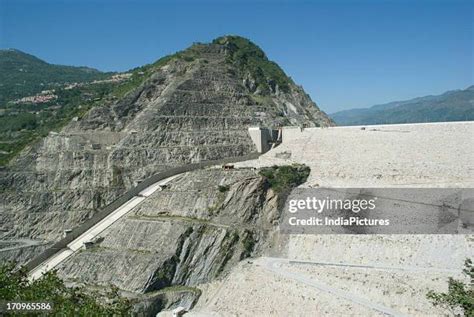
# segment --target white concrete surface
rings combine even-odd
[[[260,257],[260,258],[244,260],[223,279],[199,286],[203,293],[196,307],[189,313],[190,317],[212,312],[217,316],[338,316],[447,316],[442,308],[432,306],[426,298],[427,290],[446,291],[448,277],[461,278],[460,270],[449,272],[431,269],[424,271],[417,267],[392,268],[388,267],[368,267],[337,265],[320,265],[316,263],[295,263],[287,259]]]
[[[262,132],[260,127],[250,127],[249,129],[248,127],[248,132],[252,140],[256,147],[258,152],[261,153],[263,152],[263,146],[262,141],[263,143],[262,136]]]
[[[75,252],[70,249],[65,249],[55,254],[46,261],[44,262],[29,273],[28,276],[29,280],[32,281],[39,279],[43,274],[53,269],[59,264],[70,256]]]
[[[82,248],[84,242],[92,241],[96,237],[103,231],[119,219],[130,211],[145,199],[145,197],[140,197],[136,196],[125,203],[83,234],[68,244],[68,248],[74,251],[76,251]]]
[[[139,193],[139,196],[143,196],[147,197],[151,196],[154,192],[158,190],[161,186],[166,184],[172,180],[176,178],[182,174],[178,174],[156,183],[148,187]]]

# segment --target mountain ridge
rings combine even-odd
[[[401,101],[397,101],[376,105],[366,108],[357,108],[335,112],[330,115],[337,124],[344,125],[381,124],[436,122],[451,121],[467,121],[474,120],[474,84],[464,89],[449,90],[439,95],[429,95]]]

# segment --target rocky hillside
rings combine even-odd
[[[242,169],[226,171],[219,169],[207,169],[184,174],[171,182],[165,189],[157,192],[119,221],[103,232],[95,245],[91,248],[80,252],[63,263],[58,267],[60,276],[68,283],[81,283],[99,288],[106,287],[111,284],[137,298],[138,302],[147,302],[146,298],[150,299],[155,307],[148,307],[147,311],[152,316],[165,307],[181,302],[181,305],[191,305],[199,296],[200,292],[198,286],[222,275],[227,269],[248,256],[258,254],[264,249],[272,245],[277,232],[275,222],[279,219],[277,194],[270,189],[265,178],[252,169]],[[177,291],[172,301],[166,298]]]
[[[405,101],[400,101],[369,107],[371,108],[345,110],[331,114],[331,118],[333,118],[338,125],[357,125],[380,124],[413,123],[436,122],[463,121],[470,121],[474,120],[474,85],[462,90],[449,91],[441,95],[421,97]]]
[[[334,124],[311,100],[301,87],[296,86],[275,63],[269,61],[261,49],[249,41],[239,37],[228,36],[217,39],[209,44],[196,44],[183,51],[161,59],[155,63],[133,70],[130,78],[101,100],[95,102],[93,108],[81,116],[76,117],[57,132],[53,132],[22,152],[1,173],[1,225],[7,239],[25,237],[53,241],[59,238],[64,229],[73,228],[140,181],[167,168],[193,162],[247,154],[256,150],[247,133],[248,126],[267,126],[276,127],[284,125],[326,126]]]

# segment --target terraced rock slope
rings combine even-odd
[[[95,107],[80,118],[75,118],[60,131],[54,132],[23,152],[1,173],[0,222],[4,235],[3,239],[14,241],[20,238],[31,238],[47,243],[57,240],[65,229],[73,228],[87,219],[103,206],[109,203],[140,181],[167,168],[199,161],[244,155],[256,151],[247,131],[248,126],[268,126],[275,127],[283,125],[326,126],[334,124],[289,77],[254,44],[244,38],[227,36],[217,39],[209,44],[195,44],[186,50],[134,70],[127,91],[119,95],[109,96],[102,106]],[[0,252],[0,258],[27,260],[45,246],[31,245],[25,248]]]
[[[60,275],[67,283],[85,285],[101,290],[111,285],[117,286],[126,296],[131,297],[136,305],[135,309],[153,316],[163,308],[181,305],[190,308],[198,300],[200,293],[198,286],[223,276],[232,267],[241,260],[260,253],[278,244],[277,223],[279,217],[278,206],[278,196],[269,187],[265,179],[253,169],[242,169],[226,171],[218,168],[190,172],[179,176],[168,183],[166,188],[153,194],[124,217],[101,233],[93,247],[77,252],[57,267]]]

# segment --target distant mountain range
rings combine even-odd
[[[474,121],[474,86],[471,86],[466,89],[449,91],[441,95],[420,97],[405,101],[398,101],[380,105],[376,105],[369,108],[365,108],[346,110],[330,114],[330,117],[339,125],[358,125],[381,124],[412,123],[455,121]]]
[[[43,90],[52,88],[58,84],[77,82],[83,82],[108,77],[111,73],[104,73],[92,68],[56,65],[50,64],[34,56],[15,49],[0,50],[0,105],[12,100],[35,94]]]

